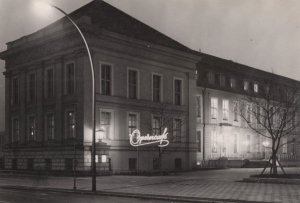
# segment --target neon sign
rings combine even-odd
[[[141,136],[140,130],[136,129],[130,134],[129,133],[130,140],[130,144],[135,147],[152,144],[157,143],[159,143],[158,147],[166,147],[169,143],[169,141],[167,139],[168,131],[167,133],[167,128],[165,128],[162,134],[163,135],[150,135],[148,134],[143,136],[142,134]]]

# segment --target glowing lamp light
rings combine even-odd
[[[201,165],[200,161],[197,161],[196,165],[199,166]]]
[[[53,14],[53,8],[51,8],[51,2],[44,0],[35,0],[33,1],[32,2],[32,8],[33,12],[38,14],[41,18],[42,17],[48,18],[49,16],[49,14]]]
[[[267,141],[263,141],[262,145],[265,147],[268,147],[270,143]]]

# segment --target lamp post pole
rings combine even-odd
[[[50,4],[51,6],[59,11],[64,14],[67,19],[73,24],[79,33],[85,45],[88,55],[90,64],[92,79],[92,91],[91,89],[92,95],[92,120],[92,150],[91,157],[92,171],[91,169],[92,175],[92,191],[95,192],[96,192],[96,159],[95,161],[96,155],[96,148],[95,143],[96,145],[95,130],[95,121],[96,123],[95,114],[95,79],[94,68],[92,59],[89,47],[85,38],[82,32],[75,22],[73,21],[67,13],[58,7],[52,4]]]

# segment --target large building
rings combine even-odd
[[[196,64],[200,58],[199,53],[195,52],[104,2],[96,0],[70,14],[83,32],[91,49],[93,63],[95,67],[96,127],[96,145],[97,170],[102,171],[112,171],[116,173],[126,171],[150,171],[160,169],[160,161],[163,170],[188,169],[196,162],[195,145],[196,124],[193,113],[193,96],[196,90],[196,80],[195,76]],[[72,170],[72,163],[74,158],[78,160],[77,170],[89,171],[91,164],[91,144],[92,138],[91,109],[91,74],[88,56],[81,38],[70,22],[64,18],[37,32],[7,44],[7,50],[1,53],[1,58],[6,61],[5,73],[6,87],[6,128],[7,132],[5,153],[5,167],[11,169],[18,169],[31,170],[38,166],[55,171]],[[135,129],[140,129],[142,134],[160,134],[163,122],[167,126],[170,145],[161,152],[157,146],[132,147],[129,142],[129,135]]]
[[[93,63],[95,68],[96,126],[96,157],[98,171],[118,173],[134,171],[181,170],[191,169],[200,161],[226,157],[230,159],[262,159],[265,155],[261,145],[262,139],[256,136],[234,112],[235,98],[243,93],[243,85],[247,83],[247,88],[257,90],[261,78],[269,78],[271,74],[238,64],[194,51],[175,41],[103,1],[95,0],[70,14],[83,32],[91,49]],[[0,54],[0,58],[5,60],[6,135],[4,141],[4,158],[2,159],[6,169],[21,170],[31,170],[39,167],[54,171],[72,171],[74,160],[78,162],[76,170],[90,171],[91,165],[92,122],[91,117],[92,110],[91,73],[88,55],[78,32],[65,17],[41,30],[7,44],[7,50]],[[160,149],[156,144],[136,147],[130,144],[129,135],[139,128],[142,135],[163,135],[167,128],[169,146]],[[297,149],[287,148],[283,153],[300,153],[297,145]],[[294,84],[298,82],[286,79]]]

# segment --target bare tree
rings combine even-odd
[[[184,112],[178,112],[170,109],[174,106],[170,103],[161,103],[155,108],[153,108],[152,115],[153,116],[151,120],[150,121],[146,121],[145,126],[147,126],[150,132],[154,135],[162,135],[167,127],[168,133],[168,139],[170,143],[179,142],[181,141],[181,138],[184,133],[183,127],[185,122],[185,116]],[[162,158],[164,153],[166,153],[168,149],[170,145],[166,147],[158,147],[160,146],[155,147],[157,150],[158,157],[157,160],[158,169],[161,173],[162,167]]]
[[[278,158],[279,149],[288,144],[295,141],[287,137],[294,135],[299,124],[296,120],[296,115],[299,110],[299,88],[293,84],[286,84],[275,76],[271,79],[270,79],[261,82],[258,90],[258,85],[254,85],[254,89],[252,93],[249,92],[240,98],[240,115],[243,119],[254,132],[270,141],[270,145],[271,155],[266,166],[264,168],[261,174],[265,172],[266,168],[270,167],[270,174],[276,175],[278,173],[277,168],[277,162],[285,174],[285,172]]]

